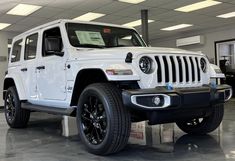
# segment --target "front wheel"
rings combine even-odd
[[[211,114],[209,116],[202,118],[197,118],[189,120],[185,120],[176,122],[177,126],[183,131],[189,134],[206,134],[211,132],[218,128],[223,119],[224,111],[224,105],[222,104],[218,104],[220,105],[214,105],[211,110],[212,110]]]
[[[130,134],[130,130],[131,124],[129,111],[123,106],[120,90],[115,86],[111,84],[105,83],[97,83],[88,86],[82,93],[79,99],[77,114],[78,130],[79,130],[80,138],[87,148],[89,152],[99,155],[106,155],[118,152],[124,148],[127,143]]]

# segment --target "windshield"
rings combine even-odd
[[[69,39],[70,42],[72,46],[76,47],[95,48],[102,48],[121,47],[142,46],[145,46],[145,44],[135,30],[122,28],[106,26],[97,25],[85,24],[71,23],[67,23],[66,26],[67,31]]]

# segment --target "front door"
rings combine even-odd
[[[44,102],[51,101],[62,101],[66,99],[66,70],[65,65],[66,59],[65,57],[61,55],[59,56],[55,55],[55,52],[61,52],[62,54],[63,48],[63,44],[60,29],[59,27],[55,27],[50,29],[46,29],[43,33],[42,40],[42,55],[38,62],[36,69],[37,69],[37,76],[38,92],[40,101]]]

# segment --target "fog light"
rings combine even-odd
[[[161,100],[159,96],[157,96],[153,98],[153,103],[158,106],[161,102]]]
[[[141,95],[132,95],[131,98],[131,102],[135,105],[142,108],[153,109],[159,109],[169,107],[171,104],[171,100],[170,96],[169,96],[165,94],[145,94]]]

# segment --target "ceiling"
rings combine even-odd
[[[224,3],[211,7],[188,13],[174,11],[174,9],[180,7],[202,1],[200,0],[146,0],[146,1],[135,5],[121,2],[114,0],[0,0],[0,23],[11,23],[12,25],[2,30],[4,31],[13,32],[22,32],[39,25],[58,19],[72,19],[88,12],[95,12],[107,14],[107,15],[94,21],[118,24],[123,24],[140,19],[140,9],[149,9],[149,19],[155,20],[155,22],[149,24],[150,40],[185,32],[192,32],[212,29],[224,26],[235,26],[235,18],[225,19],[215,17],[218,16],[217,15],[235,11],[235,0],[217,0]],[[5,13],[20,3],[39,5],[43,7],[27,17],[21,16],[8,15]],[[162,31],[159,29],[175,25],[183,23],[195,24],[191,27],[174,31]],[[141,32],[140,27],[135,27]]]

